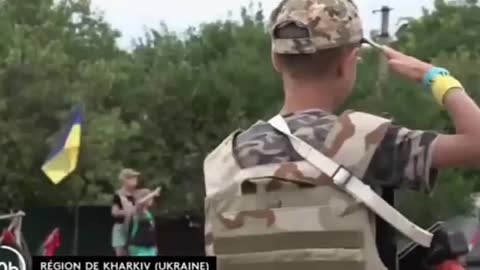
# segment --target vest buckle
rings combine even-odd
[[[336,185],[342,187],[346,186],[349,182],[352,179],[353,175],[348,169],[341,165],[338,166],[338,167],[331,177],[331,178]]]

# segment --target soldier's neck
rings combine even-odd
[[[303,85],[292,85],[284,84],[284,90],[285,98],[283,107],[281,113],[283,114],[315,109],[319,109],[328,112],[332,112],[338,107],[338,103],[335,99],[333,93],[338,90],[332,84],[324,83],[326,84],[319,83],[312,85],[305,84]]]

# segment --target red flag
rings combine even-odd
[[[9,246],[15,244],[15,237],[13,233],[7,229],[4,229],[1,236],[2,240],[1,244],[7,245]]]
[[[42,246],[43,250],[42,255],[45,256],[49,257],[50,256],[54,256],[55,251],[60,245],[60,232],[59,228],[55,228],[47,237]]]
[[[451,260],[443,263],[436,268],[436,270],[465,270],[465,269],[459,261],[455,260]]]

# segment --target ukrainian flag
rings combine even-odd
[[[64,132],[60,138],[57,144],[48,157],[42,168],[42,170],[51,181],[55,184],[59,183],[67,176],[74,171],[77,165],[81,140],[82,118],[81,108],[78,106],[73,113],[71,118]]]

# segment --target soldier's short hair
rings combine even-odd
[[[295,78],[313,78],[321,76],[330,71],[338,62],[343,54],[351,46],[341,46],[337,47],[318,51],[312,54],[280,54],[276,53],[277,59],[281,62],[289,76]],[[300,38],[307,35],[308,31],[293,24],[291,24],[276,30],[275,35],[279,38]]]

